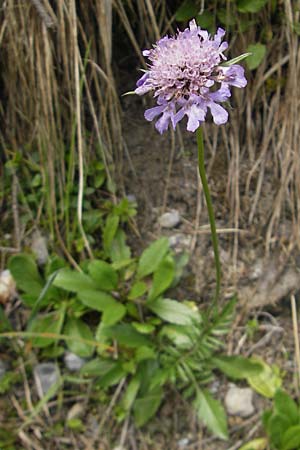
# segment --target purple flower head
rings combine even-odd
[[[143,55],[150,59],[149,68],[138,81],[135,93],[139,95],[152,91],[158,105],[145,111],[145,118],[149,121],[158,118],[155,126],[160,133],[167,131],[170,122],[174,129],[179,121],[187,115],[187,130],[193,132],[204,122],[209,108],[215,124],[220,125],[226,123],[228,119],[228,113],[219,103],[227,100],[231,95],[229,86],[245,87],[247,83],[242,66],[235,64],[223,67],[222,63],[226,58],[223,53],[228,47],[227,41],[222,42],[225,31],[219,27],[214,37],[213,37],[196,25],[196,21],[192,20],[187,29],[173,37],[162,37],[151,50],[143,50]]]

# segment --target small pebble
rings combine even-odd
[[[7,369],[7,368],[6,364],[1,360],[0,361],[0,381],[1,379],[5,374]]]
[[[47,263],[49,256],[47,245],[47,239],[40,234],[41,233],[37,231],[32,235],[31,249],[35,256],[37,261],[38,265],[43,265]]]
[[[159,217],[158,221],[162,228],[173,228],[177,226],[180,222],[181,219],[180,216],[179,212],[176,210],[172,210],[169,212],[165,213]]]
[[[229,389],[225,397],[225,404],[227,411],[229,415],[237,416],[245,418],[250,416],[254,413],[255,409],[253,403],[253,393],[252,389],[248,388],[240,388],[232,384],[231,384]]]
[[[52,363],[39,363],[34,369],[34,375],[35,381],[39,395],[41,396],[45,395],[54,384],[58,382],[60,375],[59,370],[56,364]]]
[[[5,270],[0,273],[0,303],[5,304],[10,298],[14,297],[15,293],[16,285],[14,280],[9,270]]]
[[[169,237],[169,243],[170,247],[174,249],[175,251],[185,249],[190,247],[191,242],[192,238],[190,235],[186,235],[181,233],[179,233]]]
[[[180,439],[177,443],[179,448],[183,448],[187,447],[190,441],[189,438],[184,438]]]
[[[69,371],[75,372],[80,370],[86,362],[86,360],[80,357],[73,353],[69,352],[66,352],[64,356],[64,362]]]

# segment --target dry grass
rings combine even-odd
[[[88,255],[92,258],[92,252],[82,224],[82,208],[85,186],[85,168],[94,160],[101,158],[105,165],[108,178],[116,179],[116,172],[121,172],[124,146],[122,131],[122,111],[116,85],[116,73],[113,44],[113,36],[126,35],[141,65],[145,65],[139,47],[148,45],[167,31],[175,28],[174,11],[166,0],[112,1],[108,0],[68,1],[52,2],[48,0],[4,0],[0,12],[0,42],[2,66],[0,78],[3,89],[0,119],[2,124],[1,143],[7,160],[12,159],[16,152],[21,152],[25,169],[38,164],[42,177],[44,194],[37,211],[31,211],[33,224],[38,225],[43,214],[48,217],[52,236],[56,236],[65,254],[75,266],[68,237],[72,223],[76,221]],[[295,1],[285,0],[280,3],[284,19],[276,31],[270,29],[271,13],[267,8],[261,15],[262,26],[272,35],[268,42],[268,52],[264,62],[255,73],[249,74],[250,82],[245,92],[234,92],[235,111],[231,115],[231,122],[227,129],[207,130],[206,139],[211,155],[209,167],[213,165],[221,139],[227,151],[228,184],[226,194],[230,204],[232,227],[239,229],[241,222],[249,228],[261,222],[265,237],[265,245],[267,252],[277,238],[281,219],[288,216],[293,222],[290,245],[300,244],[299,223],[300,219],[299,140],[299,99],[297,83],[300,74],[298,38],[291,25],[299,20]],[[244,51],[248,44],[256,41],[257,35],[254,28],[249,32],[230,38],[235,55]],[[69,217],[70,188],[78,182],[77,217]],[[233,238],[233,254],[236,261],[238,250],[238,233]],[[15,247],[19,246],[23,231],[16,234]],[[266,203],[266,185],[271,199]],[[19,218],[14,210],[15,228]],[[243,200],[247,197],[251,199],[248,206]]]

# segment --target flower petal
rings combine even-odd
[[[234,64],[234,65],[227,67],[221,67],[221,71],[224,77],[224,82],[228,83],[230,85],[241,88],[245,87],[247,85],[247,81],[244,75],[244,69],[241,65]]]
[[[212,102],[208,105],[211,111],[212,117],[213,115],[213,120],[216,125],[220,125],[226,123],[228,119],[228,112],[220,105],[216,103]]]
[[[201,108],[201,107],[196,105],[192,105],[186,112],[188,116],[187,130],[192,132],[196,131],[196,130],[205,119],[206,111]]]
[[[170,118],[170,113],[169,111],[165,111],[160,119],[156,122],[155,127],[159,132],[161,134],[168,129],[169,122]]]
[[[166,107],[166,105],[161,105],[149,109],[145,111],[144,116],[147,121],[151,121],[157,116],[163,112]]]

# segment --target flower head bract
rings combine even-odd
[[[215,124],[220,125],[226,123],[228,119],[228,113],[219,103],[227,100],[231,95],[230,86],[245,87],[247,83],[242,66],[236,64],[225,66],[221,64],[226,58],[223,53],[228,47],[227,41],[221,42],[225,32],[220,27],[212,38],[207,31],[197,26],[195,20],[191,20],[188,28],[172,37],[165,36],[157,42],[152,49],[143,51],[143,55],[149,59],[148,69],[138,81],[135,93],[139,95],[152,91],[157,102],[156,106],[145,111],[145,118],[149,121],[158,118],[155,126],[160,133],[167,131],[170,122],[174,129],[179,121],[187,115],[187,130],[193,132],[205,121],[208,108],[211,113]]]

